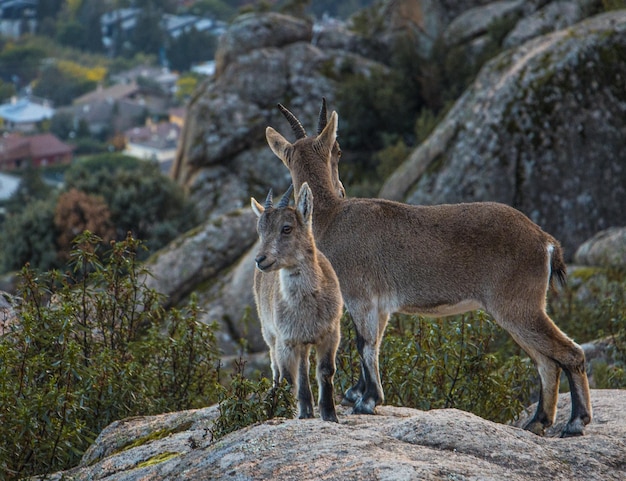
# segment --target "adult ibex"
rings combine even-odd
[[[305,183],[300,186],[296,209],[288,206],[292,187],[283,196],[277,207],[273,207],[271,190],[263,207],[252,197],[251,205],[258,218],[257,228],[260,239],[260,246],[255,260],[257,268],[254,275],[254,294],[264,338],[269,347],[274,385],[284,378],[297,394],[299,418],[313,418],[312,395],[309,382],[309,355],[311,345],[315,346],[317,360],[318,404],[322,419],[337,422],[334,400],[333,379],[335,372],[335,360],[340,338],[340,322],[343,306],[338,279],[330,263],[323,254],[316,249],[312,228],[313,199],[309,186]]]
[[[331,163],[336,146],[337,114],[333,112],[324,128],[315,138],[297,133],[298,139],[292,144],[272,128],[267,126],[266,135],[269,146],[288,168],[297,190],[306,180],[316,199],[313,226],[317,246],[331,262],[339,279],[345,305],[355,323],[362,369],[359,381],[345,393],[345,400],[354,404],[354,413],[374,414],[375,406],[384,400],[378,367],[379,346],[391,312],[419,313],[432,316],[447,316],[481,308],[490,314],[534,360],[540,376],[541,392],[536,414],[524,428],[540,435],[554,422],[560,374],[562,368],[569,379],[572,404],[571,417],[564,429],[562,436],[583,434],[584,426],[591,421],[592,413],[583,350],[556,326],[546,313],[546,293],[553,279],[564,280],[566,268],[559,243],[519,211],[504,204],[489,202],[428,206],[410,205],[381,199],[341,198],[333,186]]]

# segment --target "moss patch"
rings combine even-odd
[[[174,458],[180,456],[180,453],[174,452],[166,452],[158,455],[154,456],[143,462],[138,464],[135,468],[143,468],[149,466],[155,465],[169,460]]]
[[[189,421],[173,428],[157,430],[139,438],[123,446],[119,451],[119,452],[128,450],[157,440],[162,439],[172,434],[183,431],[188,430],[191,426],[193,422]]]

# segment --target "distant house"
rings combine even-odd
[[[167,68],[143,65],[138,66],[111,76],[111,81],[120,84],[145,84],[142,80],[146,80],[157,85],[165,93],[171,93],[174,91],[179,75],[171,71]]]
[[[59,112],[71,115],[76,129],[82,121],[88,126],[91,134],[99,137],[106,138],[118,133],[122,133],[133,126],[144,123],[147,115],[166,116],[169,101],[166,95],[161,93],[147,93],[136,82],[132,81],[128,83],[120,83],[107,87],[99,87],[95,90],[75,99],[72,106],[60,109]]]
[[[0,119],[2,122],[2,126],[5,130],[23,132],[34,132],[43,121],[53,117],[55,110],[45,102],[41,103],[37,103],[27,98],[20,98],[22,99],[13,98],[10,102],[0,105]]]
[[[71,163],[73,156],[73,147],[61,141],[55,136],[49,133],[36,135],[23,135],[14,133],[0,137],[0,170],[9,171],[18,169],[30,164],[35,167],[58,164],[67,164]]]
[[[94,90],[74,99],[73,104],[78,105],[88,104],[96,102],[105,101],[113,102],[134,97],[139,94],[140,90],[139,86],[134,81],[129,83],[119,84],[115,84],[109,87],[105,88],[100,85],[96,90]]]
[[[7,37],[17,38],[26,33],[34,33],[37,25],[37,14],[38,0],[0,0],[0,34]]]
[[[168,172],[175,157],[179,138],[181,131],[181,126],[175,123],[169,122],[154,123],[148,122],[146,126],[129,129],[125,134],[126,144],[125,154],[142,159],[157,162],[163,172]]]

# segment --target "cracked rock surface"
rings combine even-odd
[[[339,424],[319,420],[277,419],[236,431],[217,441],[212,441],[209,429],[218,412],[217,407],[148,417],[138,417],[114,423],[104,430],[84,457],[80,467],[52,476],[53,480],[65,479],[103,481],[173,480],[243,480],[279,479],[284,481],[337,479],[348,480],[512,480],[516,481],[588,479],[619,480],[626,478],[626,420],[623,415],[626,405],[626,390],[592,390],[592,401],[595,419],[586,429],[586,436],[563,439],[556,437],[569,417],[569,394],[560,395],[557,421],[546,437],[540,437],[514,426],[494,423],[457,409],[443,409],[424,412],[408,408],[381,406],[376,416],[350,415],[348,408],[339,408]],[[517,423],[523,424],[528,414],[524,412]]]

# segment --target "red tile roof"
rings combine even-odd
[[[11,134],[4,137],[0,137],[0,164],[10,162],[21,159],[29,158],[38,159],[46,157],[51,158],[57,156],[67,155],[72,153],[73,147],[61,141],[55,136],[49,133],[29,136],[24,136],[17,134]]]

